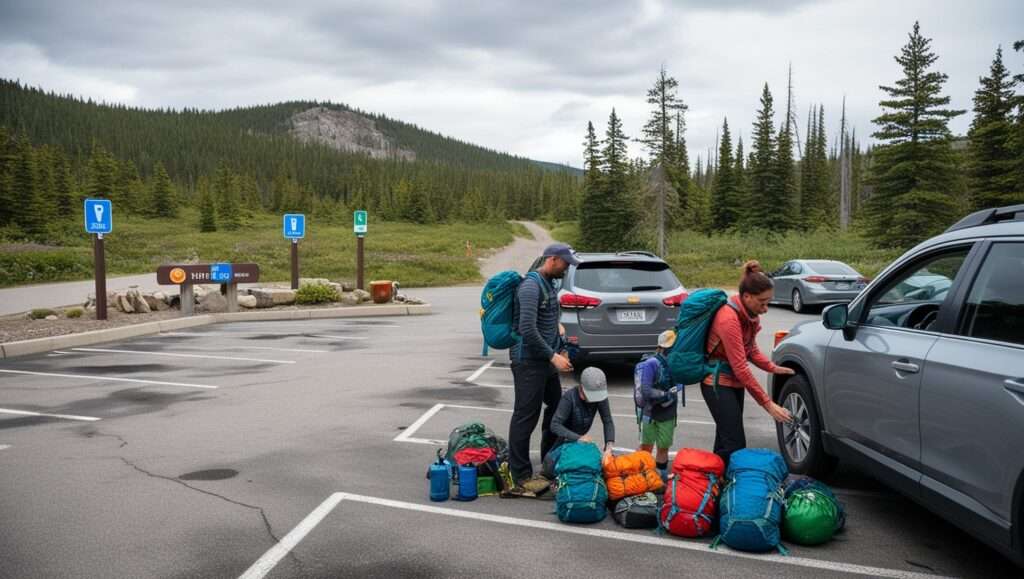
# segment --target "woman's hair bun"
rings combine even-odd
[[[745,263],[743,267],[744,276],[746,276],[755,273],[759,273],[763,271],[760,263],[756,260],[750,260]]]

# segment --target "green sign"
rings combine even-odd
[[[358,210],[354,212],[354,233],[358,235],[365,235],[367,232],[367,211],[363,210]]]

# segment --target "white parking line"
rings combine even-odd
[[[326,353],[330,350],[306,349],[299,349],[283,348],[267,347],[245,346],[227,346],[228,349],[237,350],[237,349],[246,350],[259,350],[280,351],[287,352],[310,353]]]
[[[323,339],[340,340],[354,340],[358,341],[363,340],[367,340],[367,337],[357,336],[330,335],[328,334],[312,334],[308,337]]]
[[[176,386],[208,389],[217,389],[219,386],[171,382],[137,379],[110,377],[99,375],[80,375],[17,370],[5,369],[0,369],[0,372],[5,373],[43,376],[64,378],[79,379],[94,381],[112,381],[119,382],[138,383],[152,385]]]
[[[230,337],[243,338],[246,336],[262,336],[267,335],[267,332],[162,332],[159,336],[184,337]],[[365,340],[369,338],[358,336],[350,336],[319,334],[308,334],[280,333],[279,338],[284,339],[288,338],[311,339],[336,340]]]
[[[483,365],[479,368],[466,379],[466,382],[472,383],[481,375],[491,367],[495,362],[495,360],[491,360]]]
[[[73,351],[89,352],[94,353],[104,353],[127,354],[190,358],[211,359],[237,361],[259,362],[264,363],[291,364],[297,363],[292,360],[282,360],[239,357],[208,355],[164,352],[144,351],[116,349],[91,348],[72,348]]]
[[[392,440],[396,442],[406,442],[410,441],[413,434],[438,412],[445,407],[445,404],[439,404],[441,403],[435,405],[418,418],[415,422],[400,433]],[[418,440],[425,440],[423,439],[415,439]]]
[[[11,445],[1,444],[0,445],[0,451],[5,450],[11,448]]]
[[[633,533],[513,517],[400,501],[384,498],[340,492],[331,495],[243,574],[241,579],[262,579],[314,528],[344,500],[383,507],[541,530],[635,543],[652,546],[684,550],[712,556],[726,557],[834,572],[897,579],[937,579],[941,576],[897,569],[854,564],[837,561],[774,554],[764,555],[735,551],[724,546],[712,551],[705,542],[655,536],[649,533]]]
[[[0,408],[0,414],[8,414],[28,416],[57,418],[62,419],[84,421],[98,421],[102,418],[72,415],[40,413],[36,412],[17,410],[12,409]]]

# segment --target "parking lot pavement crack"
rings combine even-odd
[[[93,431],[85,435],[90,438],[95,437],[106,437],[115,438],[121,442],[118,448],[122,448],[128,445],[128,442],[124,438],[119,435],[115,434],[110,434],[97,431]]]
[[[258,506],[247,504],[213,492],[193,486],[177,478],[154,473],[142,468],[123,457],[119,457],[124,463],[139,472],[144,474],[149,477],[166,480],[185,487],[191,490],[220,499],[229,503],[257,511],[260,516],[267,533],[275,544],[279,543],[280,539],[274,532],[270,522],[263,508]],[[293,551],[289,551],[288,556],[301,568],[305,567]]]

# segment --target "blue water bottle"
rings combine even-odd
[[[430,486],[430,501],[441,502],[449,499],[451,480],[451,472],[450,465],[443,459],[441,449],[438,449],[437,454],[438,458],[437,462],[431,464],[429,472]]]
[[[477,499],[477,469],[475,465],[470,464],[468,465],[462,465],[458,467],[458,491],[457,500],[464,501],[471,501]]]

